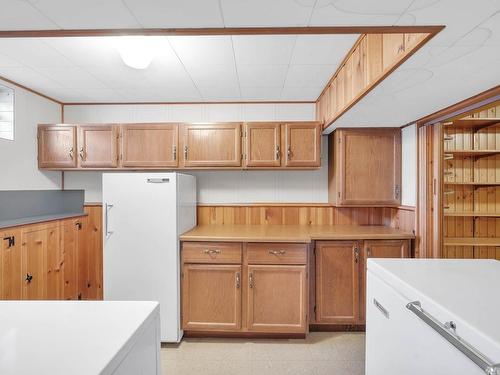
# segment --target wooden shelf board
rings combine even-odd
[[[461,185],[480,186],[500,186],[500,182],[458,182],[446,181],[445,180],[444,185]]]
[[[500,246],[500,238],[486,238],[468,237],[466,238],[443,238],[443,246]]]
[[[460,156],[486,156],[491,155],[500,154],[500,150],[447,150],[442,153],[446,154],[450,154]]]
[[[500,118],[469,118],[465,119],[459,119],[455,120],[450,124],[446,126],[449,127],[472,128],[478,130],[494,126],[500,124]]]
[[[447,211],[443,212],[444,216],[453,217],[500,217],[500,213],[489,213],[469,212],[461,212],[457,211],[453,212],[445,212]]]

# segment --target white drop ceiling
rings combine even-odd
[[[123,28],[153,28],[335,26],[446,25],[445,29],[441,32],[336,122],[335,126],[399,126],[497,85],[500,79],[500,0],[492,0],[245,0],[96,0],[76,1],[54,0],[0,0],[0,30],[13,30]],[[66,102],[141,101],[315,100],[328,78],[355,40],[357,35],[313,36],[281,36],[167,37],[160,55],[147,70],[133,74],[120,61],[117,53],[106,49],[104,40],[68,39],[32,40],[0,39],[0,74]]]

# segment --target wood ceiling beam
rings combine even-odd
[[[435,33],[441,30],[444,26],[330,26],[324,27],[251,27],[207,28],[145,28],[141,29],[137,28],[117,29],[67,29],[45,30],[12,30],[0,31],[0,38],[22,38],[45,37],[91,37],[139,35],[150,36],[206,36],[229,35],[273,35],[324,34],[357,34],[380,33]]]

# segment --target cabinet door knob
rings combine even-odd
[[[175,161],[177,157],[177,147],[175,146],[173,146],[173,160]]]
[[[73,159],[74,157],[74,150],[72,146],[69,151],[69,155],[70,159]]]
[[[238,271],[236,274],[236,288],[239,289],[240,287],[240,274]]]
[[[249,287],[252,288],[254,287],[254,284],[253,273],[249,273]]]
[[[79,151],[79,155],[82,161],[83,160],[85,159],[84,150],[82,146]]]
[[[290,160],[292,156],[291,146],[288,146],[287,153],[287,158]]]
[[[356,247],[354,250],[355,259],[355,263],[358,263],[359,261],[359,249]]]
[[[276,147],[276,160],[279,160],[280,158],[280,147],[278,144]]]
[[[32,281],[33,277],[33,276],[28,273],[27,272],[25,280],[28,284],[29,283]]]
[[[371,257],[371,248],[367,248],[367,256],[370,257]]]

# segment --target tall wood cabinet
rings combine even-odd
[[[374,206],[399,205],[401,200],[401,130],[397,128],[382,128],[378,129],[337,129],[330,141],[330,154],[332,162],[329,166],[329,199],[331,203],[340,206]]]

